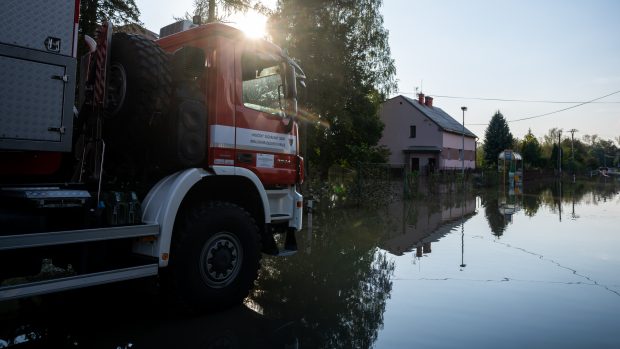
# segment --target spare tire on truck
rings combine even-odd
[[[171,76],[168,60],[168,56],[155,42],[140,35],[121,33],[115,33],[112,38],[110,61],[108,67],[106,99],[106,105],[103,136],[109,151],[106,161],[111,160],[117,169],[129,169],[132,173],[148,164],[143,163],[148,157],[148,153],[154,140],[152,136],[152,130],[158,126],[169,111],[172,91]]]

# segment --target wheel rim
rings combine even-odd
[[[228,286],[236,279],[239,274],[242,261],[243,251],[242,246],[238,238],[234,235],[228,232],[219,232],[210,238],[203,247],[200,258],[200,272],[203,279],[210,287],[217,288],[222,288]]]
[[[111,115],[113,116],[117,114],[121,108],[124,102],[126,96],[127,82],[127,76],[124,68],[121,64],[115,63],[110,66],[110,75],[108,83],[107,98],[107,105]]]

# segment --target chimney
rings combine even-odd
[[[418,100],[419,104],[424,104],[424,95],[423,93],[419,93],[418,96]]]
[[[432,107],[433,105],[433,97],[429,96],[426,96],[425,99],[425,105],[428,107]]]

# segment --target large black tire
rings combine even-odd
[[[157,122],[168,109],[170,104],[172,89],[172,81],[170,69],[168,62],[168,56],[157,44],[151,40],[139,35],[123,33],[115,33],[112,38],[111,56],[109,70],[106,116],[115,119],[122,118],[121,122],[136,121],[137,125],[147,126]]]
[[[164,282],[175,300],[181,303],[185,310],[193,311],[216,310],[226,308],[241,303],[253,287],[258,274],[261,255],[259,230],[254,220],[249,213],[239,206],[224,202],[211,202],[198,204],[188,210],[175,227],[171,249],[169,265],[164,274]]]
[[[146,174],[153,170],[153,158],[157,158],[153,144],[157,144],[156,130],[164,124],[172,99],[172,81],[168,56],[155,42],[139,35],[123,33],[115,33],[112,38],[111,56],[109,67],[107,97],[103,137],[106,142],[106,172],[113,178],[146,182]]]

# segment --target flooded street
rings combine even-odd
[[[322,201],[304,221],[305,228],[298,234],[299,252],[290,258],[263,257],[261,273],[255,289],[242,306],[220,313],[188,317],[166,310],[151,281],[116,285],[3,304],[0,309],[0,348],[22,343],[28,347],[125,348],[375,348],[449,347],[620,348],[620,261],[620,185],[616,183],[551,184],[527,183],[524,192],[511,195],[495,188],[464,192],[431,193],[409,200],[392,200],[375,208],[341,207]]]

